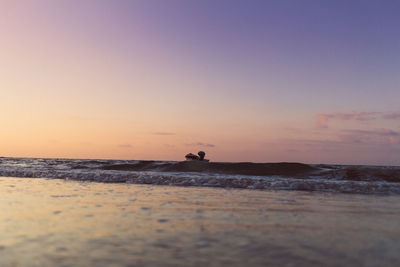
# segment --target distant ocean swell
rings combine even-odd
[[[295,190],[344,193],[379,194],[400,194],[400,167],[347,166],[339,165],[309,165],[298,163],[228,163],[182,162],[152,161],[87,160],[65,159],[1,158],[0,159],[0,177],[20,177],[45,178],[114,183],[127,183],[184,186],[202,186],[232,188],[278,190]]]

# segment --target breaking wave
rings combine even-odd
[[[229,163],[213,162],[209,163],[197,161],[174,162],[166,161],[138,161],[102,160],[50,159],[14,158],[0,158],[0,177],[22,177],[59,179],[113,183],[125,183],[188,186],[202,186],[251,189],[282,190],[295,190],[329,192],[372,194],[400,194],[400,167],[364,166],[324,165],[310,165],[299,163]]]

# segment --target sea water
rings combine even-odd
[[[164,186],[68,181],[54,179],[1,177],[0,185],[0,266],[191,266],[400,266],[400,195],[351,194],[322,192],[257,190],[196,187]]]
[[[285,190],[350,193],[373,194],[400,194],[400,168],[395,166],[390,167],[378,166],[315,165],[310,165],[298,163],[233,163],[190,161],[183,162],[163,161],[109,160],[54,159],[32,158],[0,158],[0,176],[22,177],[33,178],[37,177],[57,179],[114,183],[126,183],[164,185],[233,188],[275,190]]]

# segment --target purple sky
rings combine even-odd
[[[400,74],[400,1],[303,1],[167,0],[129,1],[125,0],[35,1],[22,0],[0,3],[0,32],[3,38],[0,54],[4,59],[0,65],[1,84],[7,104],[2,109],[4,124],[9,127],[2,135],[6,154],[14,156],[45,156],[180,159],[185,152],[206,149],[215,161],[292,161],[338,163],[399,164],[400,148]],[[18,135],[17,131],[30,132],[34,140]],[[29,125],[33,120],[38,125],[34,131]],[[40,101],[40,107],[34,106],[35,101]]]

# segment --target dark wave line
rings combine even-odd
[[[249,163],[245,162],[241,163],[221,163],[217,162],[213,163],[209,163],[200,161],[189,161],[170,163],[169,162],[154,164],[157,162],[151,161],[140,161],[134,164],[114,164],[102,166],[101,169],[106,170],[133,171],[154,171],[177,172],[203,172],[227,174],[249,175],[256,176],[269,176],[273,175],[286,176],[299,176],[318,170],[310,165],[299,163],[288,163],[284,162],[280,163]]]
[[[103,171],[99,172],[93,171],[86,172],[50,171],[37,171],[9,170],[7,171],[0,171],[0,177],[7,177],[38,178],[45,178],[71,180],[90,182],[117,183],[147,184],[158,185],[187,186],[210,187],[215,187],[245,189],[274,190],[293,190],[315,192],[349,193],[387,195],[393,194],[400,195],[400,183],[383,183],[359,181],[316,179],[303,179],[275,177],[248,177],[204,175],[193,176],[191,173],[174,173],[152,172],[148,173],[144,172],[127,172]]]

